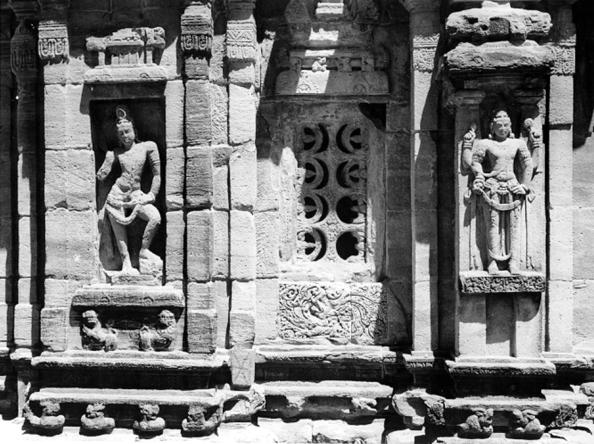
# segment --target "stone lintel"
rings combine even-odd
[[[292,71],[282,71],[277,78],[276,85],[276,95],[318,95],[322,94],[329,95],[384,95],[389,94],[389,85],[387,73],[379,71],[365,72],[359,71],[349,72],[329,71],[331,70],[317,72],[306,70],[302,70],[298,72]]]
[[[102,284],[83,287],[75,292],[72,302],[73,307],[108,307],[113,308],[136,307],[179,307],[183,308],[185,304],[183,293],[181,290],[172,287],[164,286],[133,286],[123,285],[119,286],[103,285]]]
[[[157,65],[151,65],[150,64],[133,66],[122,65],[110,66],[106,65],[98,66],[85,72],[83,81],[88,84],[132,83],[147,82],[163,82],[168,80],[167,72],[165,68]]]
[[[520,45],[515,45],[509,42],[490,42],[480,45],[475,45],[471,43],[462,43],[445,55],[445,65],[452,76],[470,73],[511,72],[522,72],[549,71],[554,63],[554,53],[552,48],[548,46],[541,46],[532,41],[528,40]]]
[[[134,350],[116,350],[107,354],[94,351],[71,351],[55,353],[45,352],[40,356],[33,358],[32,366],[39,369],[83,369],[87,368],[102,369],[158,371],[167,372],[171,371],[190,372],[217,370],[226,364],[229,360],[228,353],[219,351],[211,355],[199,358],[195,355],[180,351],[164,352],[139,351]]]
[[[449,373],[454,377],[489,378],[489,377],[504,378],[529,377],[529,378],[540,377],[552,377],[556,375],[556,366],[547,360],[538,358],[529,358],[523,359],[499,357],[487,358],[473,358],[469,357],[467,358],[459,358],[454,361],[450,360],[446,361],[446,366]]]
[[[546,291],[546,278],[542,273],[526,272],[516,275],[507,274],[505,275],[491,275],[483,271],[470,271],[466,272],[461,272],[459,276],[460,280],[460,292],[467,294],[481,294],[504,293],[540,293]]]

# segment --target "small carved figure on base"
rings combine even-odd
[[[157,435],[162,433],[165,427],[165,420],[158,416],[160,410],[158,405],[146,403],[147,404],[140,404],[139,407],[141,419],[134,421],[133,428],[139,436],[150,435]]]
[[[162,310],[159,314],[158,321],[155,329],[152,329],[146,325],[140,328],[139,343],[139,349],[143,351],[164,351],[169,350],[175,339],[176,322],[174,314],[168,310]]]
[[[102,165],[96,175],[99,181],[105,180],[111,172],[115,164],[119,164],[122,172],[108,193],[103,214],[104,220],[109,221],[120,254],[122,265],[121,274],[132,275],[139,275],[139,270],[132,267],[127,230],[127,226],[138,218],[147,222],[143,235],[139,255],[140,274],[160,274],[162,270],[162,259],[149,249],[161,222],[161,217],[159,211],[154,204],[161,185],[160,170],[160,158],[157,145],[152,141],[138,142],[134,124],[126,107],[119,105],[116,109],[116,123],[119,145],[112,151],[108,151]],[[151,165],[152,181],[150,190],[147,194],[141,190],[141,180],[144,168],[147,162]]]
[[[82,315],[81,333],[82,337],[82,345],[84,349],[91,350],[99,350],[112,351],[117,349],[117,331],[110,327],[103,328],[97,314],[94,310],[87,310]]]
[[[105,408],[105,405],[101,403],[96,403],[92,404],[89,404],[86,409],[86,413],[81,418],[81,434],[88,435],[95,435],[108,434],[112,432],[115,426],[115,419],[108,417],[106,417],[104,412]]]
[[[181,425],[182,429],[182,434],[185,436],[205,436],[214,432],[220,424],[222,420],[222,405],[218,406],[215,412],[212,413],[208,420],[205,418],[205,409],[198,405],[190,405],[187,417],[183,420]]]
[[[32,411],[29,405],[25,403],[23,414],[28,424],[34,429],[37,434],[50,436],[58,434],[62,432],[65,421],[65,417],[60,414],[60,404],[53,401],[43,401],[39,404],[42,408],[42,413],[41,417],[36,416]]]
[[[512,412],[513,419],[512,424],[512,428],[509,434],[511,438],[535,440],[541,438],[546,428],[545,426],[541,425],[536,412],[532,410],[525,410],[521,411],[517,409]]]
[[[493,432],[493,409],[484,409],[480,408],[472,411],[474,412],[467,418],[465,422],[458,425],[458,436],[464,438],[489,438]]]

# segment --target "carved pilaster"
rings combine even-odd
[[[553,48],[555,56],[552,70],[552,74],[557,75],[570,76],[575,73],[575,59],[576,29],[573,20],[571,5],[576,2],[573,0],[554,0],[550,2],[551,8],[551,13],[554,26],[552,37],[555,44]]]

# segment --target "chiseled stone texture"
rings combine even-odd
[[[208,210],[202,210],[200,211],[192,211],[187,214],[187,244],[186,248],[187,262],[187,279],[193,281],[206,281],[210,280],[212,273],[213,251],[213,222],[212,211]]]
[[[213,176],[212,151],[210,147],[189,147],[187,150],[186,175],[186,203],[188,210],[208,208],[212,205],[213,193]]]
[[[79,211],[93,209],[95,205],[95,188],[94,153],[90,150],[71,150],[47,151],[45,155],[45,166],[47,173],[45,179],[45,202],[46,208],[65,208]]]
[[[45,275],[57,278],[90,278],[94,276],[97,264],[96,237],[97,217],[95,210],[85,211],[70,211],[61,208],[54,210],[47,211],[45,215],[46,231],[46,254]]]
[[[250,213],[246,211],[232,210],[230,214],[230,262],[231,278],[239,280],[248,280],[255,279],[256,275],[256,234],[254,216]]]

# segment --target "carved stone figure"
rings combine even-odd
[[[151,244],[161,222],[161,216],[154,203],[160,188],[161,181],[160,172],[160,159],[157,145],[152,141],[142,142],[138,141],[134,125],[127,108],[119,105],[116,109],[116,122],[119,146],[107,152],[105,159],[97,174],[97,178],[101,181],[105,180],[117,162],[122,172],[108,193],[105,205],[105,217],[110,221],[122,262],[122,274],[139,274],[131,263],[126,227],[138,218],[147,222],[143,235],[141,247],[139,254],[140,270],[143,274],[153,274],[162,270],[162,259],[149,250]],[[148,193],[141,191],[141,177],[147,161],[152,173],[152,183]]]
[[[506,111],[499,110],[490,124],[490,138],[476,140],[475,128],[471,128],[464,138],[465,166],[470,168],[474,176],[472,191],[480,199],[485,226],[488,255],[487,269],[490,274],[496,274],[505,269],[515,275],[520,271],[519,259],[521,212],[527,194],[531,192],[529,186],[532,178],[533,166],[531,154],[525,141],[514,138],[511,129],[511,119]],[[531,131],[532,139],[535,131]]]
[[[28,404],[25,404],[23,413],[26,420],[33,429],[38,433],[42,435],[54,435],[62,432],[65,421],[65,416],[60,414],[60,404],[53,401],[42,401],[40,404],[42,408],[42,413],[41,417],[36,416],[32,411]]]
[[[117,331],[110,327],[102,327],[97,314],[94,310],[87,310],[82,315],[81,333],[82,339],[82,345],[84,349],[91,350],[99,350],[112,351],[117,349]]]
[[[169,350],[170,346],[173,344],[175,337],[176,322],[174,314],[168,310],[163,310],[159,313],[157,325],[155,329],[151,329],[149,326],[145,325],[140,329],[140,333],[139,346],[140,350],[147,351],[151,350],[160,351]]]
[[[541,425],[536,412],[532,410],[525,410],[521,411],[517,409],[512,412],[513,419],[511,432],[509,437],[521,439],[539,439],[543,434],[546,428],[545,426]]]
[[[105,405],[101,403],[94,403],[87,406],[85,414],[81,418],[81,433],[88,435],[94,435],[107,434],[112,432],[115,426],[115,419],[108,417],[106,417],[104,412],[105,408]]]
[[[467,418],[465,422],[458,425],[458,436],[465,438],[488,438],[493,432],[493,409],[486,409],[480,408],[474,410],[472,414]]]
[[[222,421],[222,405],[220,405],[214,413],[213,412],[207,420],[205,416],[205,409],[198,405],[190,405],[187,417],[183,420],[181,425],[183,433],[186,435],[197,436],[204,436],[210,434],[216,430]]]
[[[140,435],[152,435],[161,434],[165,427],[165,420],[158,416],[160,410],[158,405],[147,403],[139,405],[140,415],[141,419],[133,422],[133,429]]]

